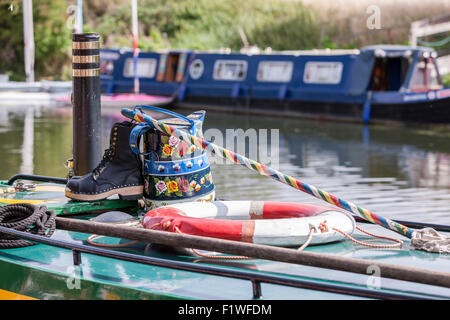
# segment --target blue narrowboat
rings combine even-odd
[[[140,52],[137,69],[141,93],[172,96],[177,107],[201,105],[205,108],[285,116],[299,116],[307,118],[334,119],[343,121],[390,122],[450,123],[450,88],[444,88],[436,60],[437,54],[432,48],[391,45],[376,45],[353,50],[321,50],[266,52],[254,54],[247,52],[236,53],[224,50],[216,52],[178,51],[154,52]],[[127,49],[116,50],[106,49],[101,51],[101,90],[108,94],[133,92],[134,74],[132,51]]]

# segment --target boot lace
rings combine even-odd
[[[114,151],[112,147],[110,147],[104,151],[104,153],[103,157],[101,161],[98,165],[93,171],[94,177],[97,178],[98,176],[103,170],[108,162],[111,161],[114,154]]]

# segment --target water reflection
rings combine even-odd
[[[387,217],[409,220],[450,224],[450,133],[413,127],[393,126],[370,126],[266,117],[236,115],[208,112],[204,128],[215,128],[224,132],[228,128],[279,129],[279,170],[300,180]],[[21,172],[64,177],[67,172],[63,165],[72,154],[72,120],[70,108],[21,107],[4,107],[0,108],[0,166],[2,170],[1,178],[6,179],[12,175]],[[240,200],[247,199],[271,200],[319,203],[323,202],[280,183],[261,176],[242,167],[230,164],[212,164],[212,170],[219,198]],[[109,131],[114,122],[124,120],[118,109],[102,111],[103,145],[108,147]],[[183,114],[189,114],[188,110],[177,110]]]
[[[409,150],[407,157],[402,157],[402,167],[408,169],[410,172],[409,177],[411,185],[420,186],[442,188],[448,188],[450,185],[450,156],[448,153],[436,152],[428,152],[421,150]]]
[[[449,133],[439,133],[421,128],[407,127],[366,126],[362,125],[261,117],[243,118],[230,115],[209,113],[205,125],[223,130],[231,124],[235,127],[250,128],[280,128],[280,163],[279,170],[300,180],[387,217],[402,219],[444,223],[450,223],[450,152]],[[265,199],[314,203],[318,204],[323,202],[293,189],[234,165],[224,165],[213,168],[218,192],[223,198],[234,199]]]
[[[33,167],[34,145],[34,108],[28,108],[26,112],[24,117],[23,138],[22,148],[21,152],[22,158],[22,163],[20,168],[20,172],[24,174],[33,174]]]

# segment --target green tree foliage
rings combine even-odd
[[[33,10],[35,49],[35,73],[37,79],[44,77],[54,78],[59,79],[68,77],[67,71],[64,70],[70,58],[71,30],[66,24],[68,15],[66,14],[67,2],[62,0],[41,0],[33,2]],[[22,1],[0,1],[0,73],[5,73],[9,74],[12,80],[24,80],[25,76],[24,69],[23,18],[22,5]]]
[[[450,87],[450,74],[445,74],[447,75],[443,75],[442,78],[443,83],[445,87]]]
[[[225,48],[239,50],[243,45],[238,33],[239,27],[244,31],[251,45],[257,45],[262,48],[271,47],[275,50],[292,49],[306,49],[317,47],[320,33],[317,19],[312,11],[293,1],[279,0],[194,0],[138,0],[139,12],[139,47],[144,50],[154,50],[166,48],[191,49],[203,50]],[[36,79],[44,77],[56,79],[70,79],[70,58],[71,32],[67,10],[68,6],[76,4],[74,0],[33,0],[34,32],[36,52],[35,57],[35,67]],[[104,47],[131,47],[131,13],[129,1],[109,0],[85,0],[83,6],[84,32],[98,32],[102,37]],[[0,0],[0,73],[9,73],[12,80],[24,80],[24,70],[22,2],[17,0]],[[12,2],[14,9],[9,10]]]
[[[300,3],[291,2],[288,6],[285,1],[270,1],[264,6],[259,7],[257,11],[251,12],[247,20],[247,16],[241,17],[240,24],[246,32],[249,43],[257,46],[261,48],[270,47],[275,50],[289,50],[310,49],[320,47],[320,27],[316,15],[312,10],[304,8]],[[231,45],[233,47],[240,47],[241,41],[236,39],[237,35],[235,31],[232,37],[234,40]]]
[[[167,39],[171,47],[178,48],[201,49],[217,49],[227,47],[238,51],[243,45],[237,29],[241,28],[244,31],[250,44],[262,47],[271,47],[276,50],[291,49],[306,49],[317,47],[320,31],[317,20],[314,13],[297,2],[281,0],[223,0],[219,1],[201,0],[192,1],[188,0],[169,1],[159,0],[140,0],[139,5],[139,18],[144,26],[144,35],[148,35],[152,32],[157,35],[167,35]],[[167,42],[161,41],[165,37],[159,36],[155,39],[152,35],[149,47],[159,48],[167,46]]]
[[[360,45],[350,38],[346,41],[341,41],[338,46],[331,39],[334,33],[347,33],[337,27],[336,22],[344,23],[349,19],[333,20],[335,14],[334,10],[323,12],[310,6],[306,7],[299,1],[287,0],[138,0],[139,32],[139,47],[143,50],[174,49],[184,49],[205,50],[227,48],[237,52],[243,45],[238,29],[244,31],[249,44],[263,49],[270,46],[273,50],[296,50],[318,48],[353,48]],[[35,66],[36,80],[43,77],[66,80],[70,79],[71,60],[71,32],[69,6],[76,4],[76,0],[34,0],[33,5],[35,48]],[[131,5],[129,0],[83,0],[84,32],[95,32],[100,33],[103,47],[132,47],[131,26]],[[23,80],[25,76],[24,71],[22,0],[0,0],[0,73],[9,73],[12,80]]]
[[[24,79],[25,75],[23,61],[24,57],[23,50],[23,25],[22,10],[8,2],[4,1],[0,3],[0,73],[8,73],[12,79]]]
[[[320,33],[317,20],[311,10],[307,10],[300,4],[291,1],[279,0],[222,0],[218,1],[202,0],[179,0],[175,1],[157,0],[139,0],[140,47],[144,49],[180,48],[191,49],[217,49],[227,47],[238,51],[243,45],[238,32],[239,27],[245,32],[251,44],[255,44],[262,47],[270,46],[274,49],[305,49],[317,46]],[[109,13],[96,18],[96,31],[106,36],[106,45],[125,46],[131,46],[130,38],[131,34],[130,26],[131,14],[128,3],[118,3]]]

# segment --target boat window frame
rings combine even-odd
[[[237,81],[239,82],[244,80],[247,78],[248,66],[248,61],[241,59],[217,59],[214,64],[213,71],[213,79],[217,81]],[[243,75],[240,77],[233,79],[221,78],[217,77],[217,73],[218,65],[224,63],[240,63],[244,66],[243,71]]]
[[[189,66],[189,70],[188,70],[190,78],[194,80],[198,80],[199,79],[203,76],[205,68],[204,63],[201,59],[197,58],[198,59],[193,60],[191,64]],[[198,70],[194,69],[198,66]]]
[[[157,69],[158,61],[156,58],[139,58],[138,61],[138,78],[144,78],[151,79],[155,78]],[[142,63],[148,61],[152,61],[153,65],[151,76],[147,75],[139,75],[139,66],[140,62]],[[134,63],[134,58],[132,57],[127,57],[123,63],[123,67],[122,74],[124,78],[134,78],[134,69],[132,70],[133,72],[131,75],[127,75],[126,71],[129,64],[133,65]]]
[[[430,57],[431,58],[422,57],[415,63],[414,68],[410,82],[410,92],[424,92],[432,90],[439,90],[443,88],[442,80],[439,75],[439,71],[435,63],[434,58]],[[419,71],[419,69],[423,69],[423,73],[419,76],[423,77],[423,84],[415,84],[414,81],[416,79],[416,75]],[[436,74],[435,78],[438,84],[430,84],[430,69],[433,69]]]
[[[344,63],[341,61],[318,61],[312,60],[306,62],[304,67],[303,70],[303,83],[311,85],[338,85],[342,83],[342,78],[344,70]],[[308,68],[308,66],[314,64],[338,64],[340,67],[339,81],[337,82],[317,82],[309,80],[306,80],[306,76]]]
[[[259,82],[271,82],[284,83],[288,83],[292,81],[292,79],[294,68],[294,63],[293,61],[285,60],[260,60],[258,64],[257,70],[256,79]],[[266,64],[280,64],[282,63],[287,64],[290,66],[289,75],[288,79],[284,80],[274,80],[270,79],[266,80],[265,79],[261,79],[260,75],[260,71],[263,65]]]

